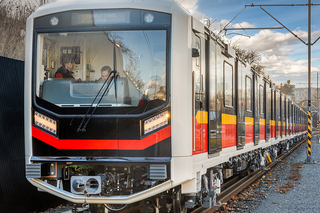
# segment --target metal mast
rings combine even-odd
[[[308,153],[306,161],[307,162],[309,163],[312,162],[311,151],[311,44],[312,46],[311,41],[311,0],[308,0]]]

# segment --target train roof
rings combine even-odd
[[[37,9],[32,15],[33,18],[40,17],[49,14],[73,10],[101,9],[106,8],[122,9],[124,8],[131,9],[135,9],[152,10],[171,14],[173,11],[177,10],[191,16],[189,12],[180,5],[180,4],[173,0],[161,0],[157,1],[153,0],[89,0],[91,1],[85,0],[57,0],[46,4]]]

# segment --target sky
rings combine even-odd
[[[278,85],[286,83],[289,80],[298,87],[307,87],[308,79],[308,46],[302,42],[285,29],[266,29],[264,30],[227,31],[226,36],[231,42],[245,49],[258,51],[262,55],[261,64],[266,67],[265,72],[269,76],[272,81]],[[293,4],[307,4],[309,0],[216,0],[176,0],[184,6],[192,15],[200,20],[204,17],[208,17],[212,20],[216,20],[212,26],[212,30],[218,32],[236,16],[238,16],[228,26],[228,28],[238,27],[247,28],[253,27],[257,28],[278,27],[282,26],[267,14],[259,7],[247,7],[245,10],[245,5],[262,5]],[[264,9],[284,25],[306,43],[308,43],[308,6],[265,6]],[[317,78],[317,74],[320,70],[320,40],[312,46],[311,78],[313,87],[316,87]],[[320,20],[317,14],[320,14],[320,5],[318,6],[313,6],[311,12],[311,29],[312,34],[311,44],[320,36]],[[320,4],[320,0],[312,0],[312,4]],[[39,0],[21,0],[29,2],[39,2]]]
[[[266,73],[275,84],[285,83],[289,80],[298,87],[307,87],[308,79],[308,46],[294,36],[287,29],[265,29],[263,30],[227,31],[226,35],[231,42],[245,49],[258,51],[262,57],[261,64],[266,67]],[[266,13],[259,7],[247,7],[245,10],[245,5],[262,5],[295,4],[308,4],[308,0],[250,0],[178,0],[193,16],[201,20],[204,17],[208,17],[213,20],[217,19],[211,29],[214,31],[218,31],[228,24],[235,16],[237,16],[228,26],[228,28],[238,27],[243,28],[248,28],[252,27],[257,28],[280,27],[282,26]],[[270,14],[306,43],[308,43],[308,6],[264,6],[263,8]],[[320,70],[320,40],[312,46],[311,61],[311,75],[312,87],[316,87],[317,79],[317,74]],[[318,14],[320,14],[320,5],[318,6],[313,6],[311,10],[311,44],[320,36],[320,20]],[[320,0],[312,0],[312,4],[320,4]]]

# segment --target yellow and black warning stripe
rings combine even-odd
[[[312,112],[308,111],[308,156],[311,156],[311,113]]]

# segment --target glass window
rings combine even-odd
[[[216,84],[215,67],[215,53],[212,49],[210,55],[210,91],[210,121],[216,119],[215,113],[216,99],[216,93],[215,88]],[[212,44],[211,48],[214,49],[214,47]]]
[[[264,114],[264,86],[260,85],[259,90],[260,96],[259,101],[260,99],[260,104],[259,108],[260,110],[260,114]]]
[[[251,77],[250,79],[247,75],[246,77],[246,110],[248,111],[252,111],[252,84]]]
[[[224,92],[225,106],[233,107],[233,70],[231,65],[225,62],[224,63]]]
[[[196,58],[196,66],[200,67],[200,58],[201,54],[200,56]],[[196,42],[196,47],[200,52],[200,43],[198,42]],[[199,39],[198,38],[198,40],[199,40]]]
[[[130,31],[99,31],[77,32],[49,33],[44,33],[38,34],[37,45],[37,51],[41,53],[45,52],[47,54],[37,54],[36,91],[37,97],[57,106],[62,107],[89,107],[93,102],[93,106],[106,107],[145,107],[145,110],[149,110],[163,104],[166,100],[166,47],[167,41],[166,30],[134,30]],[[110,78],[109,73],[114,70],[119,76],[116,83],[113,82],[107,87]]]

